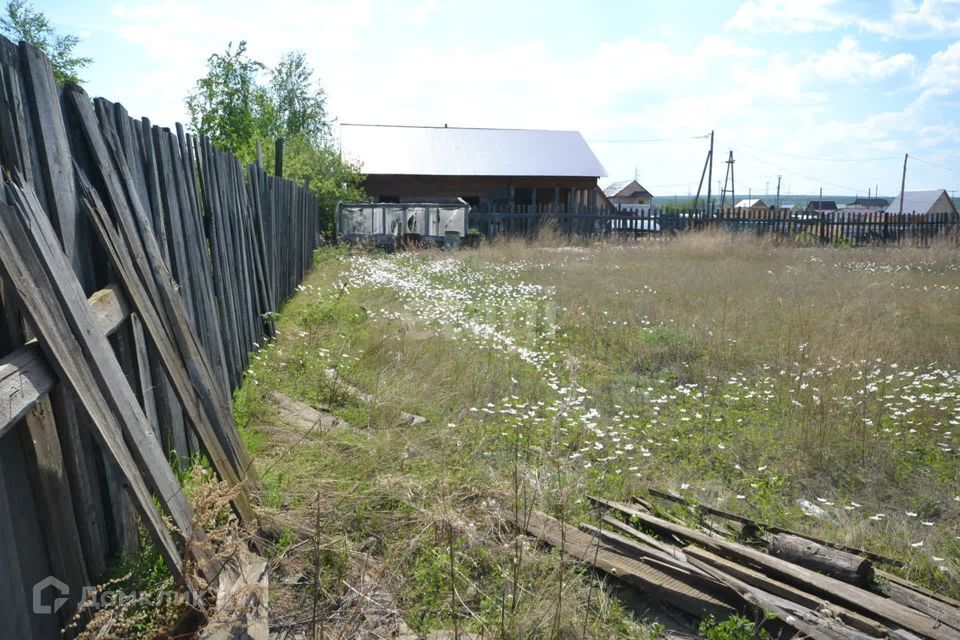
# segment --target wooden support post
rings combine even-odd
[[[282,178],[283,176],[283,166],[284,144],[284,139],[279,137],[276,141],[275,152],[275,169],[274,176]]]

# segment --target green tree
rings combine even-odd
[[[362,179],[359,168],[343,161],[334,145],[331,120],[326,112],[326,94],[314,77],[314,72],[301,52],[288,52],[272,70],[246,54],[246,42],[241,41],[236,50],[229,44],[224,54],[215,54],[208,58],[208,74],[199,80],[186,100],[191,130],[200,135],[208,135],[215,146],[234,153],[244,161],[251,162],[255,159],[257,142],[263,146],[265,170],[274,171],[275,139],[284,138],[284,177],[305,184],[316,194],[324,216],[322,225],[332,232],[333,212],[337,201],[363,198]],[[264,75],[266,83],[259,82]]]
[[[60,85],[67,81],[77,83],[81,82],[78,72],[92,63],[92,58],[73,55],[79,40],[75,35],[59,35],[44,14],[34,9],[27,0],[9,0],[6,4],[0,22],[0,33],[16,41],[25,41],[35,46],[46,54],[51,62],[55,78]]]
[[[303,136],[308,139],[322,144],[329,140],[331,133],[331,124],[327,117],[325,92],[318,85],[314,88],[313,71],[306,62],[305,55],[301,52],[290,52],[285,54],[270,75],[270,95],[280,129],[277,133],[279,137]]]
[[[230,42],[223,54],[215,53],[208,58],[208,74],[197,81],[193,91],[185,99],[190,118],[189,128],[196,134],[209,137],[212,143],[220,149],[231,152],[249,163],[254,158],[256,141],[269,137],[271,128],[276,118],[271,101],[265,89],[258,84],[257,76],[265,67],[261,62],[251,59],[246,53],[247,43],[241,40],[235,50]]]

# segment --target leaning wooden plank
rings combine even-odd
[[[45,354],[60,378],[71,386],[96,427],[102,446],[122,470],[136,501],[141,518],[177,582],[184,580],[180,555],[155,506],[144,477],[149,478],[156,494],[170,509],[175,521],[188,538],[191,531],[189,506],[161,451],[150,446],[154,441],[144,420],[138,420],[134,408],[139,409],[105,337],[96,329],[85,298],[44,212],[39,210],[36,200],[28,200],[24,192],[8,184],[7,197],[15,202],[15,206],[0,203],[0,263],[17,290],[22,305],[35,324]],[[135,445],[140,460],[140,469],[124,441],[123,430]]]
[[[904,566],[903,562],[865,550],[824,540],[808,535],[757,522],[746,517],[734,514],[701,504],[695,504],[679,496],[653,489],[648,489],[648,493],[656,497],[682,504],[716,517],[734,521],[738,523],[771,533],[793,535],[829,547],[868,558],[875,562],[879,562],[894,566]]]
[[[143,409],[156,437],[160,442],[160,429],[152,376],[150,368],[147,344],[142,325],[137,314],[131,314],[130,319],[135,351],[135,357]]]
[[[30,638],[35,637],[31,627],[30,610],[26,595],[17,546],[14,542],[14,515],[8,502],[6,486],[0,481],[0,540],[5,541],[0,547],[0,600],[5,606],[0,607],[0,628],[11,638]]]
[[[73,493],[75,514],[88,571],[91,576],[102,576],[106,570],[109,551],[107,524],[101,489],[100,468],[104,455],[93,434],[96,430],[89,425],[89,418],[81,408],[74,391],[67,385],[60,384],[55,386],[51,393],[66,473]]]
[[[0,426],[0,437],[41,400],[54,386],[56,379],[36,341],[31,341],[11,353],[0,361]],[[95,293],[87,300],[97,325],[105,335],[110,335],[116,330],[126,317],[126,303],[112,285]]]
[[[711,565],[731,576],[752,586],[762,589],[767,592],[797,603],[812,610],[827,610],[846,624],[863,632],[878,637],[885,637],[889,631],[887,627],[876,621],[812,595],[779,581],[773,579],[758,571],[721,557],[701,548],[690,545],[686,549],[690,556],[700,561]]]
[[[722,556],[762,567],[766,573],[801,589],[842,604],[854,610],[892,623],[926,637],[942,640],[956,639],[955,632],[932,618],[913,609],[871,592],[768,555],[745,546],[712,537],[700,532],[667,521],[637,510],[628,505],[613,501],[595,500],[639,519],[645,526],[686,539]]]
[[[0,160],[7,171],[19,171],[25,175],[33,175],[31,151],[31,146],[28,141],[24,100],[19,69],[19,65],[11,66],[3,62],[0,66]]]
[[[203,412],[198,398],[177,351],[165,330],[154,306],[147,298],[126,250],[126,246],[113,227],[99,197],[86,180],[80,172],[82,201],[89,214],[116,274],[125,284],[131,307],[136,309],[143,325],[160,355],[161,360],[191,422],[195,427],[216,472],[231,486],[242,485],[233,498],[233,503],[241,517],[248,522],[255,522],[255,517],[245,485],[246,479],[238,473],[224,451],[220,440]]]
[[[48,56],[28,42],[20,42],[20,51],[24,80],[29,98],[33,128],[32,138],[35,142],[37,151],[37,163],[34,169],[39,175],[39,183],[36,188],[44,194],[43,202],[62,242],[62,246],[82,286],[92,288],[93,281],[92,262],[89,258],[89,232],[86,221],[78,213],[78,203],[74,178],[71,152],[59,97],[59,91]]]
[[[96,126],[91,107],[82,88],[68,84],[64,89],[64,94],[78,120],[99,178],[103,180],[112,211],[119,224],[119,234],[99,200],[99,196],[88,184],[84,188],[88,196],[88,211],[102,243],[107,247],[114,268],[123,272],[128,295],[155,345],[168,347],[162,359],[181,402],[219,473],[226,473],[220,466],[232,466],[232,473],[224,477],[232,485],[239,484],[241,477],[248,487],[256,487],[259,483],[251,462],[241,443],[231,415],[226,408],[222,390],[213,377],[205,357],[189,327],[182,302],[161,256],[145,212],[138,200],[126,196],[132,189],[126,168],[116,161],[115,142],[102,136]],[[250,520],[253,514],[247,505],[241,505],[243,518]],[[234,504],[246,502],[246,493],[240,491]],[[135,303],[132,289],[142,293]],[[95,202],[89,195],[95,194]]]
[[[772,555],[852,584],[868,587],[873,583],[874,577],[873,565],[868,559],[824,546],[809,540],[786,534],[775,534],[770,538],[769,551]]]
[[[735,609],[715,596],[690,586],[672,576],[649,565],[615,552],[595,538],[540,512],[516,515],[506,512],[505,517],[521,529],[552,546],[631,585],[660,600],[698,617],[714,616],[724,618],[734,613]]]
[[[76,521],[72,492],[64,467],[64,462],[50,399],[46,396],[24,417],[26,429],[20,430],[27,459],[34,494],[37,498],[38,510],[41,524],[47,543],[51,572],[67,584],[75,594],[84,586],[90,584],[90,576],[85,565],[79,530]]]

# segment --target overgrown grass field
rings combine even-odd
[[[320,579],[328,612],[349,581],[353,560],[361,551],[381,559],[383,580],[392,585],[405,620],[417,631],[458,626],[494,637],[634,637],[657,632],[639,609],[629,609],[590,573],[520,540],[502,517],[502,509],[533,506],[571,521],[590,518],[589,494],[623,499],[654,487],[765,522],[883,553],[908,563],[901,573],[945,593],[960,596],[960,256],[955,248],[800,248],[747,237],[691,234],[666,242],[567,245],[557,240],[499,242],[474,251],[378,254],[323,248],[300,292],[281,312],[278,339],[257,353],[236,400],[236,413],[266,486],[265,507],[284,532],[272,553],[283,554],[320,515],[323,538]],[[268,391],[276,390],[347,419],[352,428],[281,438]],[[375,404],[356,404],[330,376],[329,369],[375,396]],[[401,425],[401,410],[428,418],[422,426]]]

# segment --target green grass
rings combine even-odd
[[[347,549],[374,547],[396,589],[407,622],[419,631],[459,625],[503,637],[632,637],[657,631],[623,608],[595,578],[553,553],[518,546],[515,535],[498,510],[522,500],[572,521],[592,517],[585,496],[593,492],[620,499],[656,487],[761,520],[906,560],[905,576],[958,596],[960,486],[960,332],[960,263],[955,250],[796,248],[729,236],[691,236],[669,243],[567,247],[506,242],[471,252],[382,256],[321,250],[302,290],[281,312],[278,340],[258,353],[234,402],[238,421],[265,482],[264,504],[279,517],[306,518],[319,491],[324,536]],[[277,419],[265,394],[275,389],[346,418],[354,429],[311,436],[299,443],[277,438]],[[374,405],[356,404],[324,372],[331,368],[375,396]],[[807,499],[828,512],[823,520],[804,515],[796,500]],[[400,410],[429,418],[416,428],[398,424]],[[450,544],[457,598],[451,605]]]

